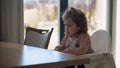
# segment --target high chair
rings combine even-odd
[[[92,54],[81,55],[84,57],[90,58],[90,64],[85,65],[86,67],[87,68],[115,68],[115,65],[112,53],[111,52],[111,40],[110,36],[107,31],[101,30],[96,31],[90,38],[91,38],[91,43],[92,49],[96,52]]]

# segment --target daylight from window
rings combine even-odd
[[[58,28],[58,20],[57,18],[58,14],[57,16],[58,8],[58,3],[57,5],[58,1],[57,3],[58,0],[24,0],[24,27],[26,28],[28,26],[40,29],[48,29],[53,27],[54,28],[50,41],[48,49],[52,49],[57,45],[58,45],[59,38],[58,35],[58,31],[59,33]]]
[[[106,9],[107,4],[106,1],[108,0],[69,0],[69,7],[75,7],[83,11],[86,15],[88,22],[88,26],[89,32],[88,32],[90,35],[94,33],[95,31],[100,29],[107,30],[107,25],[106,27],[107,23],[106,25],[107,19],[106,18],[107,12],[106,14],[107,8]]]
[[[119,59],[120,55],[120,12],[119,14],[120,10],[120,0],[117,0],[117,15],[116,22],[117,20],[116,29],[116,68],[120,68],[120,57]]]

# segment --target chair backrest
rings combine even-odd
[[[45,29],[38,29],[30,27],[27,27],[26,30],[26,35],[24,44],[27,45],[38,47],[47,49],[48,47],[51,36],[52,32],[53,32],[53,28],[47,30]]]
[[[103,53],[110,52],[111,48],[111,41],[110,36],[108,32],[104,30],[100,30],[96,31],[96,32],[92,34],[91,39],[91,44],[92,48],[95,52],[96,53]]]

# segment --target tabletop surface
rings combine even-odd
[[[52,66],[59,66],[61,63],[61,65],[65,65],[64,63],[68,64],[81,63],[89,63],[89,59],[74,55],[64,53],[52,50],[50,50],[34,47],[25,45],[21,45],[13,43],[5,42],[0,42],[0,68],[5,67],[26,67],[28,66],[32,68],[32,66],[37,66],[39,67],[44,66],[44,67],[48,65],[49,68],[50,64]]]

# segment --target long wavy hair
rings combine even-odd
[[[78,32],[83,33],[87,33],[88,29],[87,24],[87,19],[85,15],[81,10],[73,8],[72,6],[71,8],[69,8],[66,10],[65,11],[62,16],[63,19],[67,18],[71,18],[75,23],[79,28],[80,26],[80,31]]]

